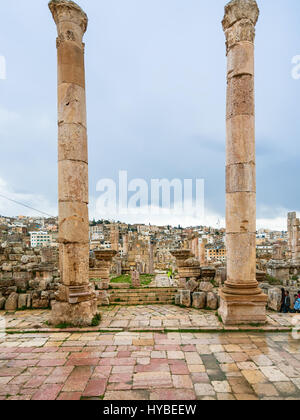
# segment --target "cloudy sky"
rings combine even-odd
[[[96,205],[99,194],[96,190],[97,181],[105,177],[117,180],[119,170],[127,170],[129,179],[142,178],[149,182],[153,178],[205,179],[206,223],[224,223],[225,122],[226,66],[224,36],[221,25],[225,0],[79,0],[79,4],[89,15],[89,27],[85,37],[90,177],[91,217],[101,218],[101,212]],[[1,141],[0,194],[51,214],[57,214],[56,45],[56,29],[45,0],[26,2],[22,0],[1,1],[0,56],[5,57],[7,80],[0,80],[0,135]],[[257,26],[256,49],[256,100],[257,134],[258,227],[285,229],[287,211],[300,210],[300,199],[298,177],[300,154],[300,79],[296,80],[292,77],[292,58],[300,54],[300,0],[259,0],[261,15]],[[0,198],[0,214],[8,215],[35,213]],[[198,219],[192,216],[183,220],[172,216],[152,219],[155,223],[198,224]],[[139,216],[135,220],[149,222],[146,216]]]

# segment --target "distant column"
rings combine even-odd
[[[297,219],[297,215],[296,212],[293,212],[288,214],[288,239],[289,247],[292,263],[296,264],[300,264],[300,221],[298,217]]]
[[[97,310],[95,294],[89,282],[89,227],[88,204],[88,164],[85,84],[84,45],[82,41],[84,33],[86,32],[88,20],[86,15],[78,5],[71,1],[63,0],[52,0],[49,4],[58,31],[57,46],[58,68],[58,172],[59,184],[58,188],[59,200],[59,233],[61,284],[52,307],[52,324],[59,324],[63,322],[78,326],[90,325]]]
[[[200,262],[201,266],[205,266],[207,264],[206,257],[206,251],[205,247],[207,244],[207,240],[203,238],[200,244]]]
[[[255,322],[266,323],[266,308],[267,298],[258,286],[256,279],[256,175],[255,152],[255,117],[254,94],[254,49],[255,27],[259,14],[259,10],[255,0],[234,0],[226,5],[223,26],[226,37],[228,65],[227,80],[227,147],[226,186],[226,234],[227,256],[227,280],[220,294],[221,298],[220,314],[225,324],[238,324]]]
[[[110,230],[110,235],[111,249],[117,252],[118,254],[119,250],[119,229],[118,225],[111,225]]]

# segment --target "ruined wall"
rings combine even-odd
[[[54,299],[54,293],[57,289],[59,281],[58,260],[58,251],[54,248],[32,249],[21,242],[15,243],[4,242],[0,247],[0,309],[11,310],[30,308],[37,309],[49,308],[51,299]]]

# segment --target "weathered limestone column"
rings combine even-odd
[[[300,221],[298,217],[297,219],[297,215],[296,212],[291,212],[293,213],[288,213],[288,240],[289,250],[292,262],[292,263],[299,264],[300,260]]]
[[[89,227],[88,204],[88,164],[85,85],[84,46],[82,39],[87,27],[88,20],[86,15],[78,5],[71,1],[65,0],[52,0],[49,4],[58,32],[57,45],[58,67],[58,171],[59,185],[58,189],[59,199],[59,233],[60,255],[61,285],[52,306],[52,316],[51,323],[55,325],[64,322],[77,326],[90,325],[97,310],[96,296],[89,282]]]
[[[227,256],[227,280],[224,287],[220,293],[221,297],[220,314],[225,324],[266,323],[266,308],[267,298],[258,286],[256,278],[256,175],[255,152],[255,117],[254,94],[254,49],[255,27],[259,14],[259,10],[255,0],[233,0],[226,5],[223,26],[226,37],[228,63],[227,106],[227,155],[226,178],[226,234]]]
[[[205,266],[206,264],[206,251],[205,253],[206,249],[205,246],[207,245],[207,241],[206,239],[202,239],[202,242],[200,244],[200,262],[201,266]]]

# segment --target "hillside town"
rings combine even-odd
[[[99,249],[109,249],[117,251],[117,256],[122,259],[131,258],[131,254],[144,255],[152,249],[154,260],[153,269],[159,269],[166,270],[170,268],[173,258],[170,251],[176,249],[191,249],[202,264],[213,264],[217,263],[226,264],[225,229],[203,226],[187,227],[159,226],[140,224],[129,224],[106,220],[92,220],[89,228],[90,250]],[[21,242],[30,249],[49,247],[58,248],[58,218],[27,217],[23,216],[10,217],[0,216],[0,243]],[[256,235],[256,246],[258,263],[263,265],[265,261],[271,260],[275,248],[280,247],[283,259],[289,259],[289,240],[288,231],[272,231],[268,229],[259,229]],[[143,264],[146,265],[146,258],[144,258]],[[138,254],[137,249],[141,249]]]
[[[219,285],[226,281],[226,238],[225,229],[200,226],[185,228],[181,227],[129,224],[106,220],[94,220],[89,223],[90,279],[110,280],[122,276],[131,276],[133,272],[143,275],[171,275],[178,280],[172,283],[180,289],[186,289],[186,284],[179,284],[183,277],[189,280],[195,276],[181,274],[179,267],[183,263],[178,255],[182,252],[186,260],[192,258],[191,265],[205,271],[206,268],[212,270],[212,277]],[[0,309],[10,308],[11,293],[21,292],[21,296],[14,295],[14,302],[12,308],[22,307],[25,299],[22,293],[35,284],[39,293],[33,287],[35,300],[31,295],[31,305],[36,308],[49,307],[57,289],[60,275],[59,268],[59,253],[58,218],[20,217],[6,217],[2,216],[0,230],[1,285],[2,297],[0,304]],[[299,270],[299,252],[298,248],[299,222],[295,213],[288,213],[287,231],[271,231],[263,228],[256,233],[256,277],[260,284],[265,287],[285,285],[297,287]],[[103,302],[108,302],[108,295],[104,291]],[[47,280],[45,284],[37,281],[41,277]],[[271,302],[270,306],[276,309],[279,304]],[[99,263],[95,265],[95,255],[98,255]],[[105,267],[105,274],[100,270],[101,264]],[[23,287],[19,287],[16,283],[20,282]]]

